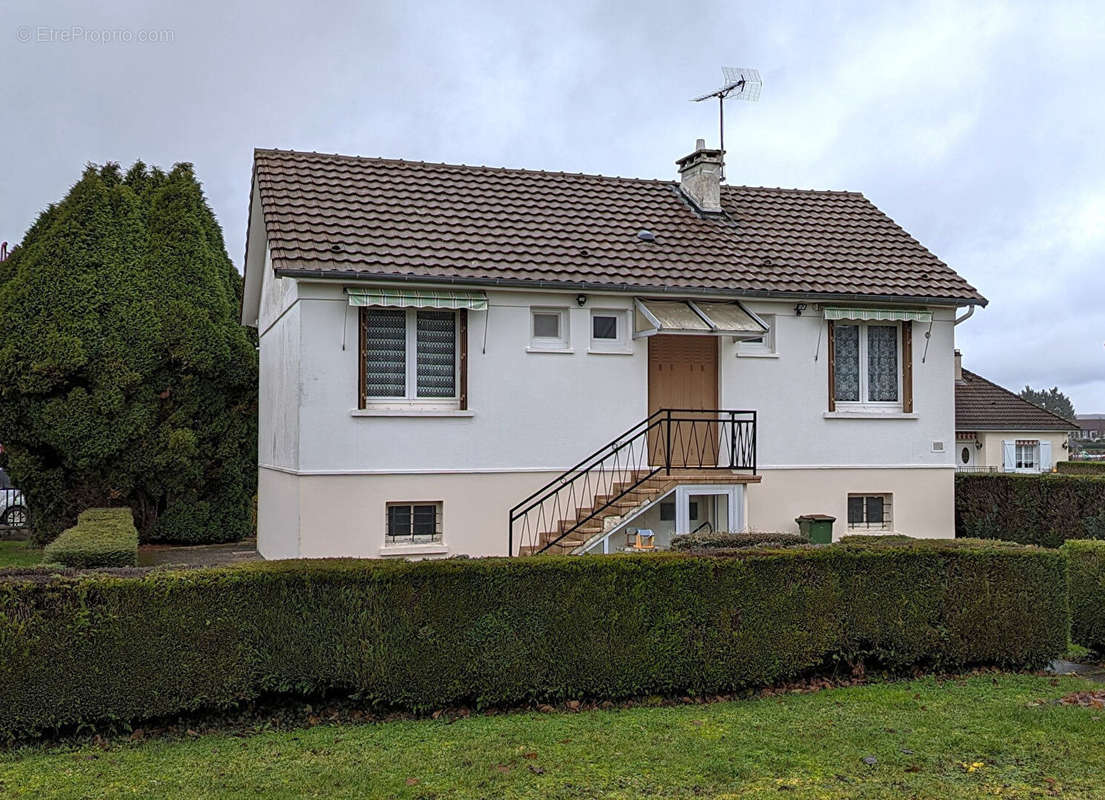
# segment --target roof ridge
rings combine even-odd
[[[589,178],[647,184],[678,185],[678,180],[673,179],[615,176],[599,173],[577,172],[516,167],[467,164],[463,163],[426,161],[378,156],[367,156],[288,149],[256,147],[254,151],[255,159],[258,154],[271,154],[331,158],[353,161],[421,167],[446,167],[495,173],[511,173],[531,175],[549,175],[566,177]],[[793,194],[865,197],[861,192],[848,190],[812,189],[797,187],[777,187],[747,184],[722,184],[722,190],[748,190]]]
[[[980,381],[1008,395],[1021,403],[1029,406],[1034,409],[1047,414],[1059,421],[1076,428],[1078,427],[1076,423],[1061,416],[1045,408],[1025,399],[1018,394],[972,371],[963,368],[962,373]]]

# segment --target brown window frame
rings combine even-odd
[[[458,317],[457,321],[459,344],[459,371],[457,390],[458,410],[468,411],[468,309],[460,309],[456,311]],[[357,389],[358,399],[358,409],[363,410],[367,408],[365,347],[367,330],[367,319],[368,307],[360,307],[358,321],[358,385]]]
[[[901,321],[901,355],[902,413],[914,413],[913,370],[912,321]],[[827,320],[827,327],[828,344],[827,348],[828,398],[828,412],[836,412],[835,385],[836,356],[835,351],[835,320]]]

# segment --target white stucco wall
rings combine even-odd
[[[630,341],[630,354],[589,353],[590,311],[597,308],[632,309],[632,297],[589,294],[584,308],[576,305],[576,293],[488,291],[490,310],[468,315],[469,414],[461,416],[364,416],[357,413],[357,316],[337,283],[267,279],[260,312],[261,326],[261,506],[287,483],[266,473],[297,477],[296,512],[262,513],[260,538],[275,537],[272,552],[285,553],[293,540],[300,556],[382,555],[385,505],[388,500],[443,500],[447,551],[475,554],[505,553],[506,511],[525,495],[644,418],[647,413],[647,340]],[[892,492],[895,496],[895,528],[917,536],[952,536],[952,481],[954,451],[953,310],[937,310],[924,361],[927,325],[913,324],[914,414],[887,418],[852,419],[827,413],[827,347],[825,322],[816,303],[796,317],[793,302],[747,302],[755,312],[775,315],[777,357],[738,357],[736,344],[723,339],[719,351],[720,407],[758,411],[758,455],[765,482],[749,492],[749,525],[760,530],[792,530],[798,513],[830,513],[839,518],[837,536],[845,531],[847,492]],[[568,308],[570,344],[568,353],[529,353],[530,306]],[[934,451],[932,442],[944,442],[944,452]]]
[[[262,468],[258,474],[258,551],[265,559],[284,559],[301,557],[300,535],[304,530],[300,523],[300,492],[303,479],[296,475],[271,468]],[[320,528],[308,526],[306,532],[310,538],[324,537],[326,533]]]
[[[349,307],[339,285],[302,285],[299,304],[302,316],[301,470],[312,471],[405,472],[496,470],[564,470],[647,415],[645,345],[636,342],[633,355],[587,354],[590,308],[578,308],[574,294],[557,296],[491,292],[489,312],[469,312],[468,377],[470,417],[358,417],[351,413],[357,406],[357,310]],[[569,307],[573,353],[528,353],[531,304]],[[603,306],[629,308],[630,298],[603,301]]]
[[[402,471],[564,469],[647,416],[647,340],[632,341],[632,355],[588,353],[591,308],[631,308],[631,297],[589,295],[586,308],[577,307],[574,294],[489,292],[490,311],[469,313],[469,417],[357,417],[357,316],[335,284],[302,284],[299,290],[302,356],[301,361],[300,468],[306,471]],[[937,311],[926,361],[922,362],[926,325],[914,325],[914,417],[851,419],[827,417],[827,363],[824,319],[812,307],[796,318],[792,303],[749,303],[752,310],[775,314],[778,358],[738,357],[736,344],[724,339],[720,349],[720,407],[758,410],[760,462],[764,467],[953,465],[954,417],[952,311]],[[530,306],[564,306],[570,309],[571,353],[529,353]],[[945,452],[933,452],[933,441],[944,441]]]
[[[795,517],[806,514],[827,514],[836,518],[833,528],[834,540],[850,533],[871,533],[884,531],[848,530],[847,499],[849,494],[892,494],[892,531],[920,538],[954,538],[954,469],[914,467],[910,468],[846,469],[768,469],[763,472],[761,483],[749,485],[748,508],[750,530],[766,531],[799,532]]]
[[[271,269],[265,269],[265,291],[262,296],[259,335],[258,463],[262,465],[294,470],[299,468],[300,419],[303,411],[300,401],[301,318],[293,281],[274,279]]]

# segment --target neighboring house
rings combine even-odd
[[[957,351],[955,356],[956,468],[962,471],[983,471],[1036,473],[1052,471],[1056,461],[1067,460],[1069,444],[1068,437],[1078,426],[961,367],[961,357]]]
[[[695,152],[679,160],[680,181],[644,180],[268,150],[255,151],[241,321],[258,328],[260,341],[259,550],[266,557],[475,555],[664,546],[673,534],[697,529],[795,531],[797,515],[816,513],[836,516],[834,534],[893,530],[924,537],[953,536],[954,341],[957,307],[986,304],[975,289],[859,194],[721,185],[721,153],[700,143]]]
[[[1079,429],[1071,433],[1072,438],[1084,441],[1096,441],[1105,439],[1105,414],[1079,414],[1074,417]]]

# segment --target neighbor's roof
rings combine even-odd
[[[687,289],[769,296],[827,294],[840,298],[922,300],[952,304],[986,304],[983,296],[859,193],[722,186],[723,216],[711,218],[696,212],[672,182],[259,149],[255,153],[255,173],[274,270],[284,274],[463,282],[665,291]],[[637,235],[643,228],[655,234],[655,241],[641,241]]]
[[[965,369],[963,369],[963,382],[957,382],[955,388],[956,431],[992,430],[1028,431],[1045,430],[1078,430],[1078,425],[1064,419],[1021,398],[1017,395]]]

